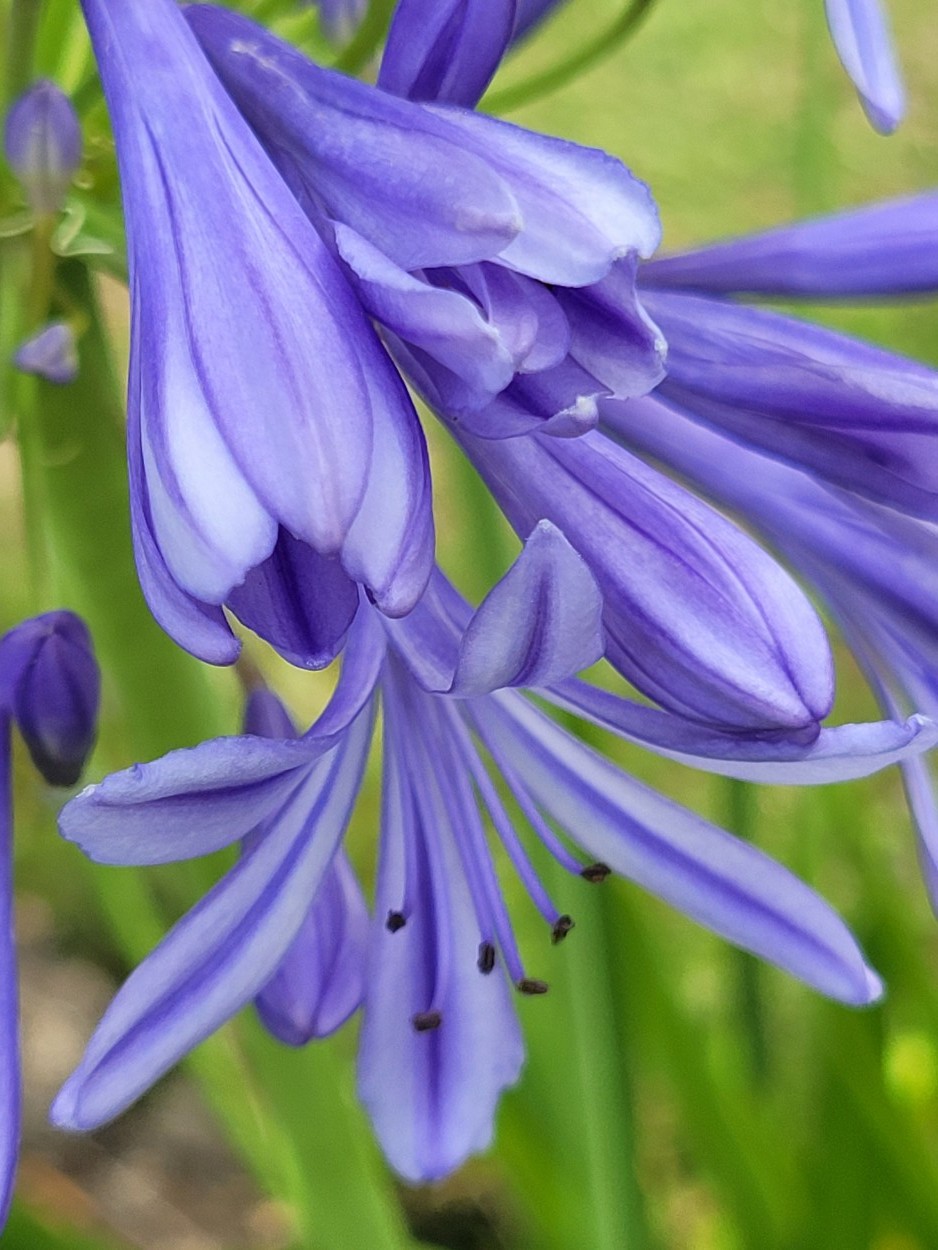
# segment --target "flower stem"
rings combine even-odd
[[[623,12],[585,44],[546,70],[534,75],[513,86],[491,92],[484,97],[483,106],[487,111],[500,114],[530,103],[557,90],[608,56],[630,37],[650,11],[656,0],[630,0]]]
[[[3,97],[3,112],[29,84],[32,76],[42,4],[42,0],[12,0],[6,31],[6,51]]]
[[[755,1083],[762,1084],[769,1075],[769,1059],[760,964],[751,954],[733,947],[731,953],[737,1013],[747,1045],[750,1076]],[[755,827],[757,791],[750,784],[730,778],[726,783],[727,813],[726,826],[740,838],[750,842]]]

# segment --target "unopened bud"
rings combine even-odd
[[[65,385],[74,381],[78,372],[78,358],[75,338],[70,326],[63,322],[54,322],[45,327],[21,346],[14,356],[14,366],[22,372],[38,376],[54,384]]]
[[[54,214],[61,209],[71,181],[81,162],[82,140],[78,118],[68,97],[52,81],[40,80],[17,100],[8,113],[5,129],[5,153],[8,162],[22,184],[31,207],[37,215]]]
[[[94,744],[100,689],[100,677],[89,632],[80,618],[68,611],[56,611],[28,620],[8,633],[0,644],[0,668],[12,711],[36,767],[51,785],[71,786],[77,781]]]

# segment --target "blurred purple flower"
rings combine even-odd
[[[351,39],[364,17],[368,7],[368,0],[312,0],[318,9],[322,26],[328,37],[336,43],[344,43]]]
[[[13,363],[22,372],[38,376],[57,385],[67,385],[75,380],[78,370],[78,356],[74,333],[67,322],[55,322],[48,325],[20,346],[15,355]]]
[[[320,720],[299,740],[269,697],[252,704],[251,725],[265,736],[218,739],[115,775],[71,801],[62,814],[61,831],[98,861],[131,865],[187,859],[242,840],[243,857],[129,978],[104,1016],[79,1066],[57,1098],[52,1116],[61,1127],[87,1130],[119,1113],[194,1045],[253,999],[276,1034],[292,1042],[320,1033],[347,1013],[351,994],[322,1018],[322,1005],[344,986],[359,986],[363,1012],[358,1088],[389,1161],[412,1181],[440,1178],[489,1142],[499,1093],[517,1079],[524,1053],[509,989],[539,995],[547,986],[529,973],[518,950],[485,832],[487,819],[557,942],[573,927],[540,882],[498,791],[502,778],[531,832],[571,873],[596,883],[613,871],[632,879],[730,940],[766,958],[834,998],[859,1006],[877,998],[881,988],[844,925],[816,894],[765,855],[636,782],[558,726],[513,686],[533,685],[541,698],[610,724],[635,741],[731,775],[798,782],[859,776],[935,743],[938,725],[923,718],[826,730],[810,745],[691,730],[683,719],[591,689],[571,675],[600,654],[602,602],[586,566],[554,526],[538,525],[515,565],[474,613],[439,573],[412,615],[393,622],[364,606],[353,624],[336,693]],[[375,902],[360,979],[359,894],[338,854],[363,777],[379,695],[384,719],[382,823]],[[548,822],[555,822],[590,858],[575,857]]]
[[[72,179],[82,160],[82,139],[79,121],[69,98],[51,81],[41,79],[15,101],[5,120],[4,148],[7,161],[22,184],[32,211],[41,216],[57,213],[62,207]]]
[[[425,444],[407,392],[337,265],[211,71],[173,0],[83,0],[114,127],[127,221],[132,309],[128,439],[134,539],[140,580],[154,615],[182,646],[212,663],[231,663],[239,649],[221,608],[223,604],[296,664],[317,667],[338,651],[358,604],[357,582],[390,615],[409,611],[423,590],[432,562],[433,538]]]
[[[83,622],[71,612],[56,611],[25,621],[0,639],[0,1229],[4,1226],[12,1197],[19,1146],[21,1087],[18,1029],[18,1003],[13,912],[13,827],[11,761],[11,728],[16,722],[37,768],[50,784],[68,786],[75,783],[94,744],[99,692],[99,675],[89,634]]]

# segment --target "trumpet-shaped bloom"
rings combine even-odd
[[[546,935],[560,942],[574,926],[550,897],[529,861],[521,834],[503,804],[495,778],[505,781],[529,830],[587,889],[615,871],[650,889],[710,928],[844,1002],[868,1004],[881,990],[848,931],[820,897],[765,855],[636,782],[558,726],[513,686],[533,685],[543,697],[601,720],[605,708],[585,706],[590,688],[571,676],[600,652],[602,602],[588,569],[554,526],[538,525],[516,564],[474,613],[439,573],[413,614],[395,622],[364,606],[355,618],[334,697],[317,723],[300,739],[269,700],[252,708],[250,726],[264,735],[215,740],[113,776],[74,799],[62,813],[61,831],[100,862],[142,864],[189,858],[241,840],[242,858],[130,977],[105,1014],[78,1068],[55,1100],[54,1118],[63,1128],[88,1129],[116,1115],[193,1046],[253,999],[275,1034],[295,1043],[336,1023],[357,996],[359,898],[338,851],[364,772],[378,697],[384,717],[381,837],[374,908],[364,962],[359,1090],[391,1165],[411,1181],[439,1178],[489,1142],[498,1096],[518,1075],[524,1054],[510,990],[537,995],[547,988],[523,962],[501,892],[485,828],[487,819],[544,918]],[[701,733],[691,742],[685,720],[605,695],[631,726],[621,731],[648,744],[677,733],[688,756],[740,777],[774,765],[776,779],[797,781],[857,775],[934,744],[937,726],[926,719],[825,731],[810,745]],[[338,990],[334,970],[342,965],[348,993],[323,1022],[321,1005]],[[582,860],[567,846],[567,834],[586,854]]]
[[[381,610],[393,614],[409,611],[423,590],[432,560],[432,526],[425,444],[406,391],[334,260],[213,74],[173,0],[85,0],[84,8],[114,126],[127,222],[132,310],[128,437],[135,546],[141,583],[156,618],[183,646],[212,662],[231,662],[239,649],[221,610],[224,604],[295,662],[315,666],[329,661],[340,646],[358,602],[354,582],[364,585]]]
[[[68,612],[51,612],[22,623],[0,639],[0,1230],[5,1222],[12,1197],[19,1143],[21,1095],[18,1030],[18,999],[13,917],[13,823],[10,760],[12,724],[17,724],[38,770],[50,784],[71,785],[78,778],[94,741],[99,689],[99,675],[87,629],[80,619]]]

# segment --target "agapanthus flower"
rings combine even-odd
[[[312,0],[318,9],[322,26],[328,37],[337,43],[345,43],[352,37],[367,12],[368,0]]]
[[[824,730],[814,743],[798,747],[714,733],[704,745],[681,737],[686,721],[597,691],[572,676],[601,651],[601,598],[585,564],[553,525],[538,525],[518,560],[474,613],[439,572],[413,614],[393,622],[364,604],[352,627],[336,692],[320,719],[299,739],[268,698],[252,704],[250,727],[262,735],[218,739],[112,776],[78,796],[62,811],[61,830],[97,861],[141,865],[188,859],[240,841],[240,860],[137,969],[119,991],[52,1109],[56,1124],[86,1130],[118,1114],[189,1050],[252,999],[274,1034],[295,1045],[336,1025],[360,1002],[363,1010],[358,1085],[385,1152],[396,1170],[411,1181],[439,1178],[489,1142],[500,1092],[518,1078],[524,1052],[510,990],[536,996],[548,988],[521,959],[485,832],[487,820],[545,921],[545,936],[559,942],[572,930],[572,919],[547,893],[525,850],[521,826],[588,888],[614,871],[634,880],[729,940],[769,960],[838,1000],[861,1006],[877,998],[881,988],[847,929],[821,898],[766,855],[635,781],[559,726],[516,686],[533,685],[541,699],[568,707],[598,695],[637,713],[627,735],[647,743],[667,737],[720,772],[798,782],[861,775],[936,742],[936,724],[924,719]],[[383,708],[382,818],[373,914],[363,949],[360,894],[339,851],[363,777],[379,697]],[[506,784],[521,817],[509,816],[497,780]]]
[[[141,584],[156,618],[181,644],[205,660],[230,663],[239,648],[224,615],[222,604],[299,665],[327,663],[341,646],[363,585],[382,611],[401,614],[414,606],[430,572],[433,541],[425,444],[407,392],[334,260],[217,80],[173,0],[85,0],[84,8],[113,122],[127,225],[132,308],[128,435],[135,548]]]
[[[39,80],[14,102],[6,118],[4,133],[4,150],[7,161],[21,183],[31,208],[38,217],[57,213],[62,207],[73,177],[81,163],[82,139],[79,120],[69,99],[56,84],[48,80]]]
[[[0,1230],[5,1222],[12,1197],[19,1146],[21,1096],[16,959],[13,925],[13,827],[11,761],[11,729],[16,723],[37,769],[51,785],[70,786],[76,782],[94,743],[99,691],[99,675],[89,634],[83,622],[71,612],[55,611],[26,621],[0,638]]]
[[[591,566],[604,594],[607,655],[628,680],[665,707],[711,726],[812,737],[833,702],[832,667],[824,631],[810,604],[780,567],[732,524],[650,468],[590,433],[600,396],[630,397],[646,393],[663,375],[663,339],[635,296],[635,264],[658,243],[658,219],[648,192],[620,163],[599,152],[546,138],[455,106],[412,103],[316,66],[259,27],[214,7],[196,6],[186,13],[215,68],[318,228],[342,259],[366,308],[383,327],[396,358],[469,452],[522,537],[543,517],[556,522]],[[423,87],[449,81],[426,73]],[[472,76],[471,57],[458,62]]]

